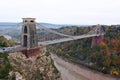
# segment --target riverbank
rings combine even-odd
[[[76,65],[72,63],[65,61],[54,54],[51,54],[51,56],[54,61],[56,66],[61,73],[62,79],[63,80],[120,80],[119,78],[114,78],[110,76],[105,75],[101,73],[97,72],[94,71],[84,67]]]

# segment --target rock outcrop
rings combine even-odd
[[[43,48],[40,48],[39,54],[38,54],[35,56],[30,57],[28,58],[23,54],[20,52],[18,52],[10,53],[8,57],[10,63],[12,67],[12,71],[9,72],[9,79],[15,78],[15,80],[61,80],[61,77],[59,71],[57,69],[54,65],[53,59],[52,61],[49,51],[48,53],[45,47],[41,47]]]

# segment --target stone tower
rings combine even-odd
[[[34,48],[38,46],[37,38],[36,29],[35,18],[23,18],[22,32],[22,45],[23,47],[27,47],[29,49],[30,48]]]
[[[92,37],[92,39],[91,48],[97,45],[104,40],[105,36],[105,27],[100,25],[97,25],[96,28],[96,36]],[[97,36],[98,33],[99,36]]]
[[[30,57],[35,56],[39,53],[39,50],[37,38],[36,27],[35,18],[23,18],[22,32],[22,41],[21,42],[23,47],[27,48],[21,52],[24,52],[22,53],[26,55],[26,57]]]

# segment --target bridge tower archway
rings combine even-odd
[[[24,33],[25,33],[29,32],[27,30],[27,26],[24,26]]]
[[[98,24],[96,27],[96,34],[105,34],[105,27],[101,25]]]
[[[23,43],[24,41],[23,46],[26,47],[27,47],[27,37],[28,36],[24,35],[24,39]]]

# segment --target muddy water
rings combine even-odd
[[[54,61],[56,66],[61,73],[62,79],[63,80],[89,80],[89,79],[81,75],[80,73],[82,73],[78,66],[71,63],[65,61],[53,54],[51,54],[52,58]],[[83,71],[83,73],[84,73],[84,72]]]

